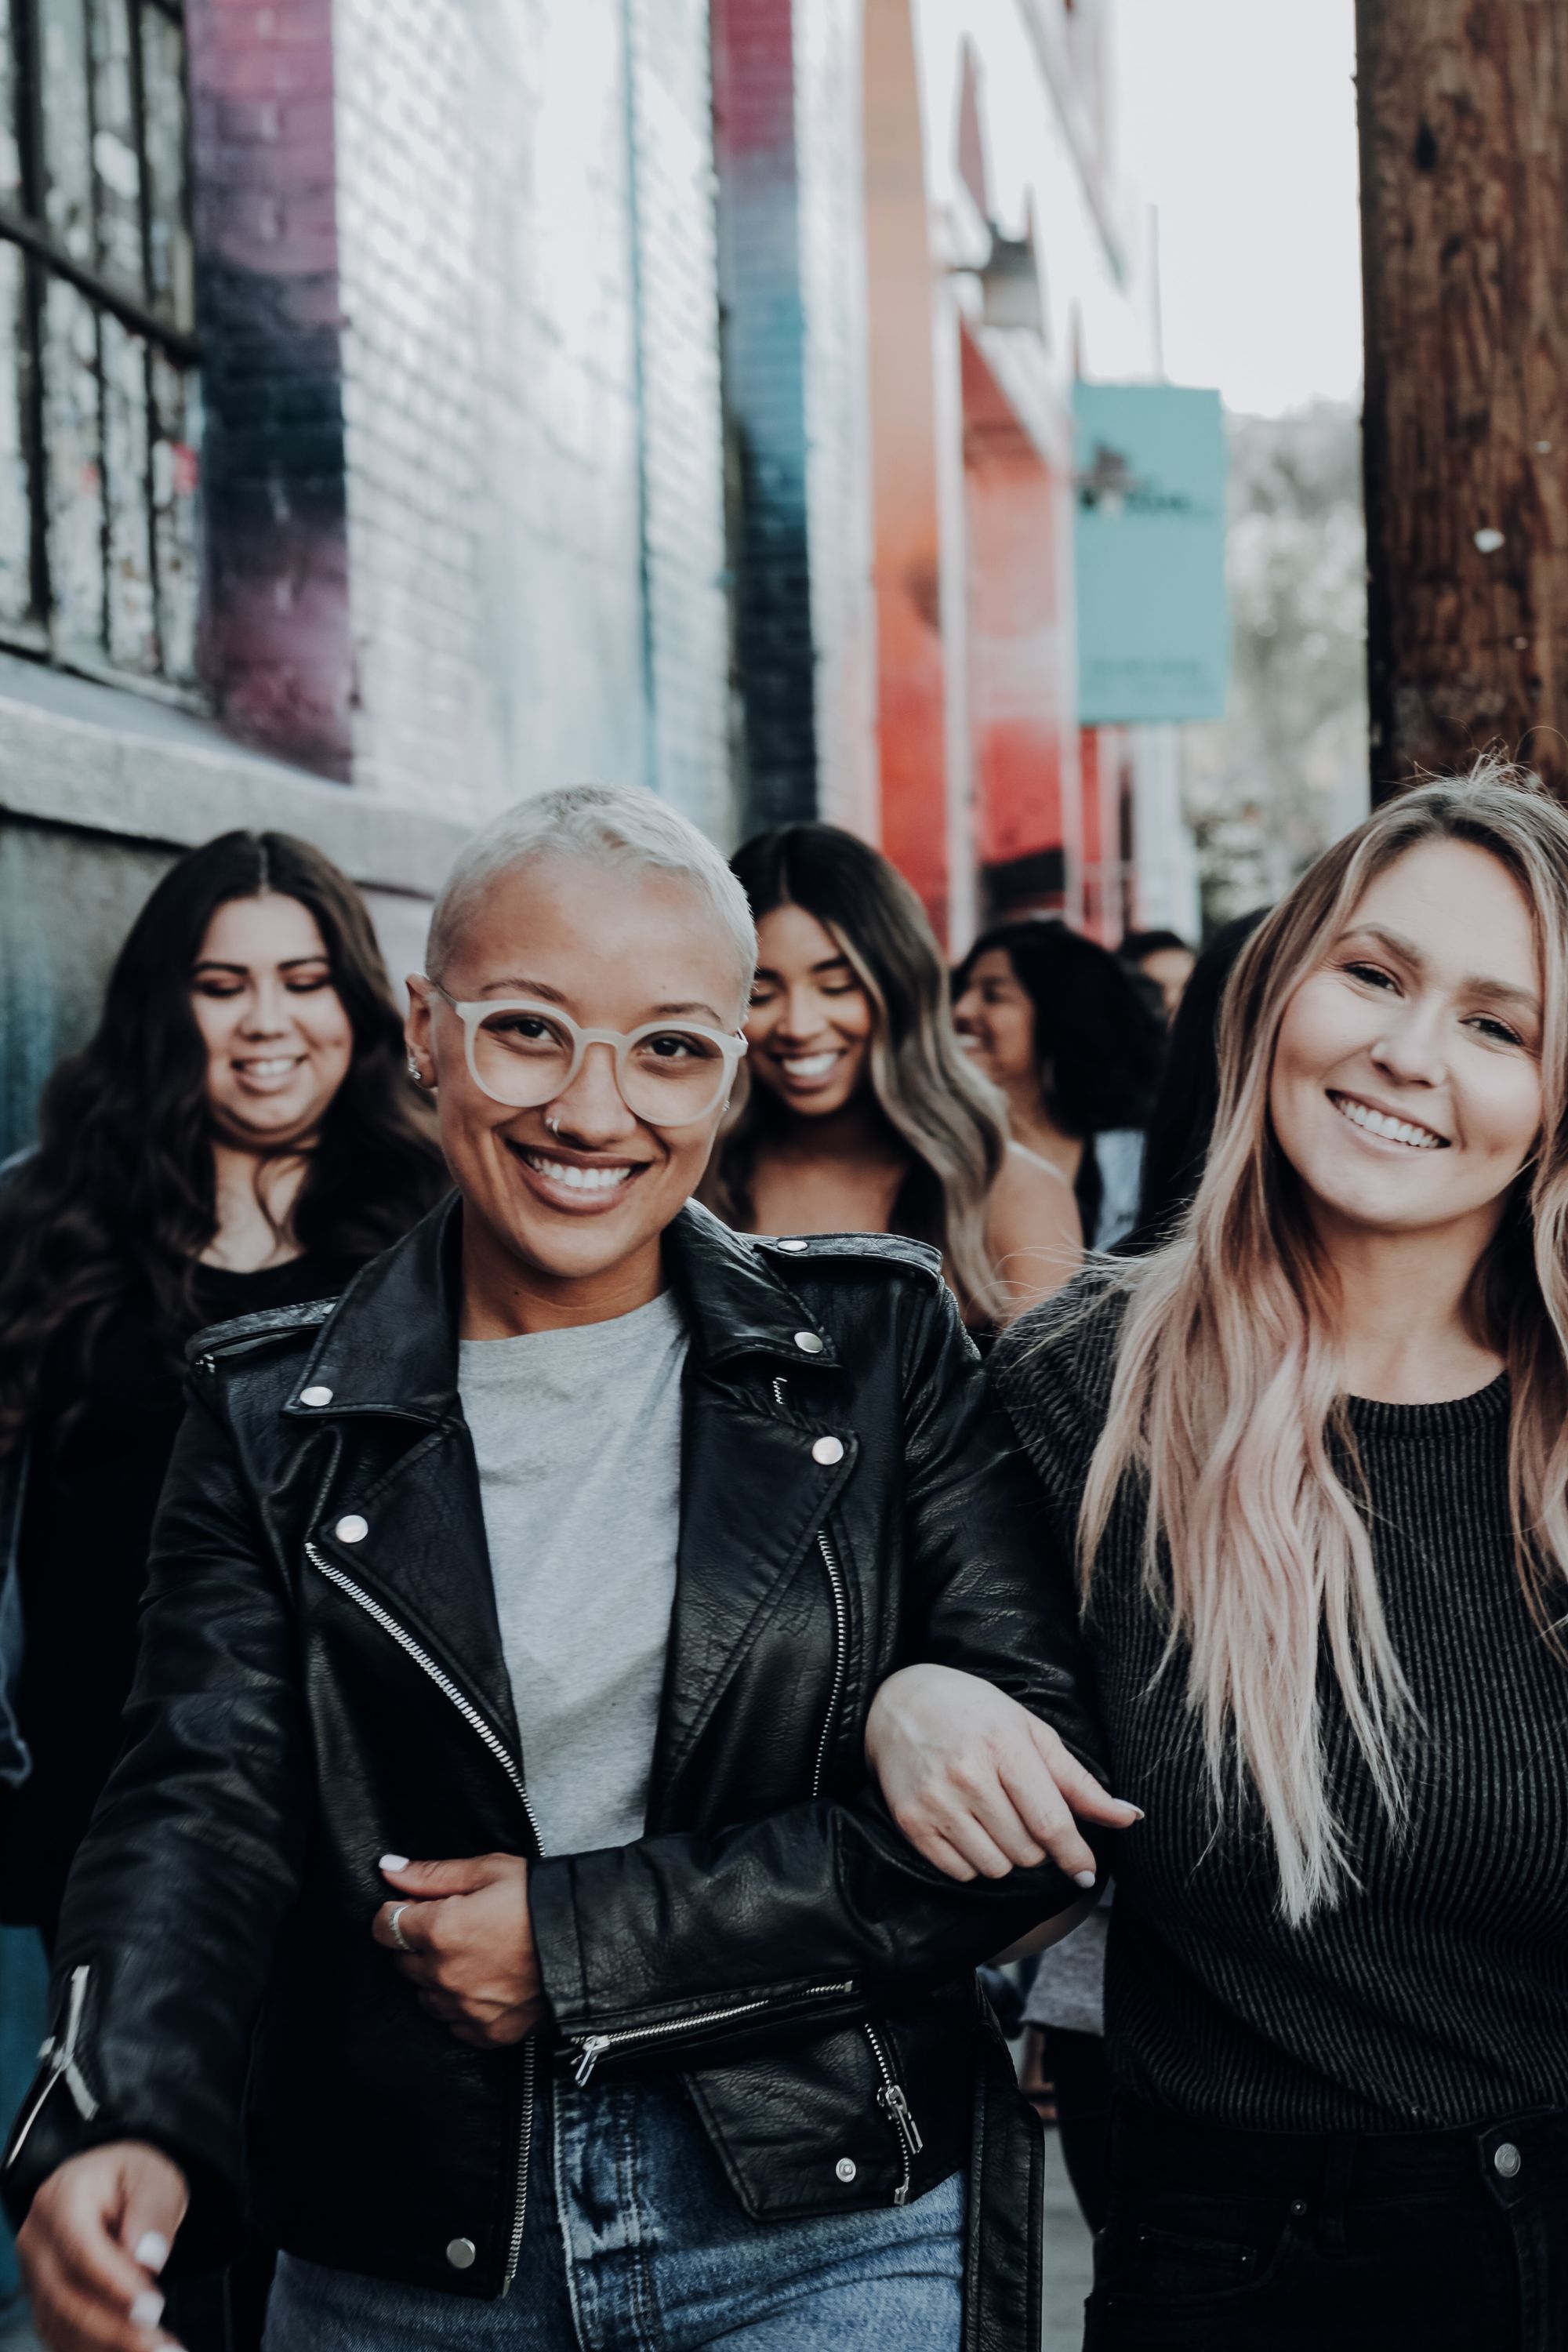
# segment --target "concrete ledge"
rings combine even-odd
[[[368,888],[430,899],[471,829],[467,824],[388,803],[348,786],[331,784],[231,744],[207,723],[125,692],[0,656],[0,813],[177,851],[234,828],[285,830],[303,835]]]

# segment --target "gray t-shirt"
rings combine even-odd
[[[679,1526],[681,1381],[688,1336],[677,1304],[668,1292],[643,1307],[608,1321],[496,1340],[460,1342],[458,1385],[477,1454],[482,1506],[504,1653],[521,1731],[529,1796],[545,1853],[566,1853],[626,1843],[642,1836],[675,1588]]]

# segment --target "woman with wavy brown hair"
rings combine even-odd
[[[1108,2056],[1118,2090],[1089,2339],[1099,2352],[1259,2352],[1417,2344],[1426,2352],[1555,2352],[1568,2337],[1568,814],[1529,782],[1487,768],[1400,794],[1315,863],[1243,949],[1223,1003],[1219,1115],[1195,1199],[1150,1255],[1096,1272],[1003,1337],[992,1373],[1047,1492],[1042,1575],[1077,1580],[1101,1710],[1100,1764],[1147,1817],[1121,1840],[1107,1969]],[[883,1685],[868,1730],[897,1817],[937,1864],[999,1876],[1031,1855],[1029,1718],[984,1685],[924,1666]]]
[[[970,1328],[986,1332],[1055,1289],[1075,1271],[1082,1243],[1069,1184],[1036,1155],[1007,1143],[1005,1102],[963,1051],[952,1024],[946,971],[918,898],[888,860],[853,835],[825,824],[795,823],[754,836],[731,861],[758,922],[759,960],[746,1028],[749,1054],[700,1197],[742,1231],[794,1234],[850,1230],[891,1232],[937,1245]]]
[[[51,1076],[40,1107],[39,1142],[0,1182],[0,1918],[52,1933],[69,1866],[118,1748],[152,1519],[182,1412],[182,1349],[198,1327],[331,1294],[414,1222],[448,1186],[431,1121],[406,1073],[398,1013],[364,904],[349,880],[311,845],[283,835],[232,832],[183,856],[154,888],[116,958],[94,1037]]]

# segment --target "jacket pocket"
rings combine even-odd
[[[1167,2311],[1244,2298],[1268,2285],[1300,2242],[1294,2224],[1283,2210],[1269,2217],[1250,2207],[1245,2216],[1221,2205],[1211,2216],[1194,2213],[1176,2226],[1114,2213],[1096,2246],[1095,2298],[1115,2306],[1156,2305]]]
[[[672,2062],[689,2051],[804,2018],[815,2019],[822,2009],[858,2000],[859,1989],[854,1979],[798,1986],[783,1986],[710,2003],[654,2022],[601,2030],[570,2038],[565,2047],[575,2083],[585,2085],[602,2063],[667,2054]]]

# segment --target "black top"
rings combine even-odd
[[[1351,1401],[1350,1414],[1373,1503],[1373,1548],[1390,1633],[1419,1711],[1408,1754],[1408,1832],[1397,1838],[1379,1805],[1331,1675],[1322,1678],[1329,1781],[1361,1883],[1298,1929],[1279,1915],[1275,1863],[1255,1805],[1217,1834],[1197,1717],[1186,1706],[1184,1651],[1161,1675],[1162,1613],[1141,1588],[1141,1511],[1126,1491],[1107,1527],[1088,1624],[1113,1792],[1146,1808],[1146,1822],[1119,1840],[1108,1967],[1107,2028],[1111,2067],[1124,2086],[1189,2118],[1257,2129],[1368,2130],[1479,2124],[1542,2104],[1568,2108],[1568,1674],[1531,1621],[1515,1567],[1507,1507],[1508,1382],[1502,1378],[1470,1398],[1422,1407]],[[1051,1572],[1066,1576],[1089,1459],[1105,1418],[1121,1301],[1093,1298],[1094,1275],[1012,1326],[993,1357],[994,1376],[1047,1488]]]
[[[49,1351],[42,1377],[18,1550],[26,1641],[16,1708],[34,1766],[27,1782],[0,1798],[0,1917],[53,1930],[69,1865],[119,1748],[121,1715],[135,1660],[138,1618],[153,1520],[183,1412],[183,1346],[188,1332],[160,1333],[149,1300],[129,1299],[113,1310],[93,1354],[83,1396],[72,1334]],[[237,1316],[333,1295],[351,1277],[355,1266],[317,1255],[248,1274],[201,1265],[191,1330]],[[58,1424],[74,1407],[76,1414],[61,1438]]]

